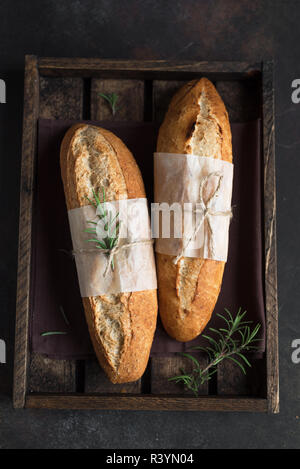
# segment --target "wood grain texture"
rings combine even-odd
[[[182,374],[182,370],[188,373],[192,372],[193,366],[191,361],[181,356],[175,356],[173,357],[152,357],[151,362],[151,393],[156,394],[174,394],[193,395],[193,393],[185,388],[183,384],[167,380],[170,378]],[[208,395],[208,381],[199,387],[199,395]],[[203,368],[207,363],[207,360],[204,356],[198,359],[198,360]]]
[[[83,95],[83,80],[80,78],[55,78],[49,77],[40,79],[39,117],[51,119],[82,119]],[[53,360],[39,354],[34,354],[30,359],[29,375],[28,380],[28,388],[29,392],[76,392],[76,360]]]
[[[278,346],[278,311],[277,288],[277,263],[276,240],[276,196],[275,173],[275,164],[274,105],[273,64],[270,62],[265,62],[263,69],[263,138],[264,160],[264,208],[265,230],[265,284],[266,306],[266,315],[267,335],[266,339],[267,355],[267,378],[268,408],[270,413],[279,413],[279,369]]]
[[[28,382],[28,392],[40,392],[44,393],[55,392],[76,392],[76,362],[73,360],[62,360],[50,359],[39,354],[33,353],[30,357],[30,372]]]
[[[261,70],[261,63],[255,63],[251,64],[246,62],[211,62],[201,61],[197,62],[156,60],[158,61],[120,60],[116,60],[93,58],[52,58],[44,57],[39,59],[39,68],[41,75],[58,76],[74,76],[112,78],[119,77],[125,78],[160,79],[191,79],[203,74],[209,77],[231,79],[251,76]]]
[[[218,365],[217,381],[218,385],[217,386],[218,395],[248,395],[250,390],[249,389],[249,385],[247,377],[243,373],[241,369],[231,361],[226,360]]]
[[[238,396],[266,397],[266,373],[265,360],[261,359],[254,359],[248,358],[251,363],[251,368],[247,368],[247,375],[245,376],[240,368],[233,362],[229,360],[220,363],[218,367],[217,382],[217,389],[218,395],[223,396],[223,395],[228,396]]]
[[[108,79],[104,80],[96,79],[92,79],[91,90],[91,115],[93,120],[111,120],[114,118],[118,121],[143,121],[144,111],[144,82],[141,80],[128,80]],[[99,93],[107,94],[116,93],[118,97],[116,107],[117,108],[115,116],[112,116],[112,111],[109,104]]]
[[[24,407],[27,382],[28,340],[29,311],[30,279],[31,247],[32,211],[34,180],[34,174],[36,150],[37,128],[37,123],[39,104],[39,78],[37,66],[37,59],[33,56],[26,56],[25,65],[24,100],[23,132],[22,147],[21,181],[20,194],[19,237],[17,285],[16,318],[15,351],[14,362],[14,378],[13,403],[15,408],[20,408]]]
[[[237,398],[202,397],[158,396],[149,395],[139,396],[116,396],[74,395],[66,395],[59,394],[55,395],[31,395],[26,398],[26,408],[65,409],[91,410],[95,409],[136,410],[180,411],[211,411],[234,412],[267,412],[267,399],[261,399],[237,397]]]
[[[80,78],[48,78],[40,77],[40,109],[39,116],[43,118],[54,119],[82,119],[83,95],[83,80]]]

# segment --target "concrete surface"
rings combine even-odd
[[[300,105],[291,103],[291,83],[294,78],[300,78],[300,1],[219,0],[215,1],[187,0],[160,1],[140,0],[60,0],[21,1],[2,0],[0,6],[0,78],[5,79],[7,86],[7,104],[0,104],[0,171],[1,185],[0,298],[0,338],[5,340],[8,346],[8,365],[0,365],[0,448],[285,448],[300,448],[300,365],[294,365],[291,360],[291,341],[300,337],[299,307],[300,295],[299,237],[300,219],[297,206],[300,195],[300,144],[299,129]],[[197,413],[101,411],[97,412],[45,411],[13,411],[11,401],[18,222],[18,212],[24,57],[25,52],[44,56],[97,56],[105,58],[231,60],[257,61],[274,57],[276,65],[276,130],[278,217],[278,267],[280,318],[280,361],[281,411],[279,415]]]

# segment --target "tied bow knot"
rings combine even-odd
[[[150,240],[143,240],[135,241],[121,245],[117,245],[111,249],[99,249],[95,248],[85,249],[79,249],[73,250],[73,254],[80,253],[86,253],[91,252],[95,253],[95,252],[104,254],[108,254],[106,266],[103,276],[106,277],[113,259],[114,255],[123,250],[137,245],[146,245],[153,244],[153,239],[148,239]]]

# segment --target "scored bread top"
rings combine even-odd
[[[100,363],[113,383],[127,382],[136,380],[142,375],[147,364],[156,324],[157,310],[156,289],[147,291],[104,295],[95,297],[83,298],[85,313],[93,345]],[[90,204],[87,198],[93,199],[93,191],[101,194],[104,187],[107,201],[131,198],[141,198],[145,197],[144,185],[140,171],[132,155],[123,142],[111,132],[98,127],[85,124],[76,124],[69,129],[63,140],[61,148],[61,170],[68,210]]]
[[[187,83],[181,88],[172,99],[164,120],[160,128],[157,145],[157,152],[188,154],[210,157],[232,162],[231,131],[227,112],[223,102],[212,83],[205,78]],[[220,261],[183,257],[176,266],[172,261],[175,257],[156,253],[159,293],[159,305],[161,318],[164,326],[168,333],[177,340],[185,342],[193,339],[201,333],[210,318],[220,291],[225,263]]]
[[[67,208],[70,209],[89,204],[87,198],[93,198],[92,189],[101,193],[104,187],[107,201],[129,198],[136,198],[145,197],[145,189],[140,171],[132,155],[122,141],[110,131],[95,126],[83,124],[76,124],[69,129],[65,136],[62,146],[62,152],[67,156],[61,159],[61,171],[65,189]]]
[[[187,83],[175,94],[169,106],[167,113],[159,131],[157,146],[157,151],[160,152],[193,154],[221,159],[225,161],[232,162],[231,131],[227,112],[223,102],[212,83],[206,77],[199,80],[195,80]]]

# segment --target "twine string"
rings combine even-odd
[[[214,255],[214,239],[213,232],[210,219],[211,216],[226,216],[224,217],[232,216],[232,210],[222,211],[216,211],[211,208],[211,205],[214,199],[218,197],[221,185],[223,179],[223,175],[219,171],[215,171],[210,173],[201,179],[199,187],[199,203],[200,207],[192,209],[192,213],[199,213],[203,214],[203,215],[197,224],[192,235],[188,239],[186,243],[182,243],[182,247],[181,251],[173,261],[175,265],[184,255],[184,253],[191,241],[195,238],[206,219],[209,233],[209,247],[212,258]],[[217,177],[218,179],[217,185],[215,189],[205,203],[204,199],[204,194],[203,194],[205,186],[211,177]]]
[[[111,249],[85,248],[80,248],[72,251],[74,256],[78,253],[99,252],[104,254],[108,254],[106,266],[103,276],[106,277],[114,256],[115,255],[119,252],[130,247],[138,245],[146,245],[153,244],[153,239],[148,239],[150,240],[141,240],[128,243],[121,245],[117,245]]]

